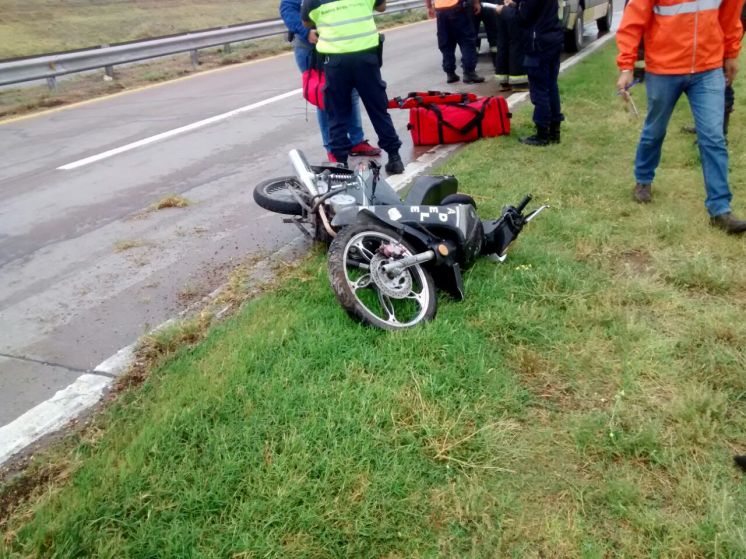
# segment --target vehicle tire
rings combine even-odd
[[[342,229],[332,242],[327,257],[328,275],[333,290],[340,304],[353,319],[378,328],[395,331],[412,327],[435,316],[437,303],[435,286],[430,273],[419,264],[409,267],[393,278],[388,278],[381,268],[382,264],[393,261],[377,251],[384,245],[397,245],[403,250],[401,256],[408,256],[416,253],[410,244],[398,238],[398,234],[386,227],[375,224],[362,223],[348,226]]]
[[[612,23],[613,15],[613,0],[609,0],[607,7],[607,12],[605,16],[596,20],[598,32],[604,33],[610,31]]]
[[[295,177],[290,176],[269,179],[262,182],[257,185],[254,190],[254,199],[259,206],[269,211],[282,214],[291,215],[303,215],[303,209],[301,205],[293,196],[290,191],[290,187],[302,188],[298,181]]]
[[[457,204],[467,204],[472,205],[476,210],[477,206],[476,201],[470,196],[466,194],[460,193],[457,193],[448,195],[441,200],[440,205]]]
[[[584,22],[582,9],[579,6],[576,19],[573,29],[565,33],[565,50],[569,52],[577,52],[582,49],[584,42]]]

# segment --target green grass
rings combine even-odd
[[[95,46],[252,21],[278,17],[278,0],[74,0],[3,0],[0,21],[0,36],[4,38],[0,45],[0,59]]]
[[[562,77],[561,88],[567,118],[562,145],[530,150],[509,137],[479,142],[458,153],[443,170],[457,174],[464,191],[477,195],[480,215],[491,216],[529,191],[554,206],[527,228],[504,265],[482,260],[465,274],[467,300],[458,304],[441,295],[437,319],[420,328],[394,335],[355,325],[341,312],[328,285],[323,255],[318,251],[288,275],[278,289],[246,304],[236,316],[212,328],[203,342],[178,351],[153,371],[142,387],[125,392],[68,453],[39,458],[38,469],[53,458],[60,482],[45,485],[4,523],[6,556],[101,557],[477,557],[746,557],[746,485],[731,464],[731,453],[746,446],[746,344],[745,240],[725,236],[707,226],[699,166],[691,137],[677,132],[689,119],[684,101],[674,116],[654,190],[655,202],[643,208],[631,202],[631,163],[641,122],[630,121],[614,94],[613,50],[608,48]],[[730,146],[736,209],[746,210],[743,118],[746,95],[738,95]],[[530,108],[515,113],[516,136],[529,130]],[[633,92],[643,106],[643,90]]]

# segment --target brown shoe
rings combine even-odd
[[[633,196],[635,200],[639,203],[650,203],[652,200],[651,184],[645,184],[637,183],[634,190]]]
[[[726,213],[716,216],[710,218],[711,225],[720,229],[729,234],[741,234],[746,232],[746,220],[741,220],[733,216],[731,212],[726,212]]]

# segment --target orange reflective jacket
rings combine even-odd
[[[461,0],[433,0],[433,6],[435,10],[444,10],[456,8],[461,6]]]
[[[739,54],[742,29],[740,18],[744,0],[631,0],[625,9],[616,39],[619,52],[617,59],[619,70],[632,70],[637,57],[640,41],[644,38],[646,71],[658,74],[685,74],[705,71],[722,67],[724,58],[736,58]]]

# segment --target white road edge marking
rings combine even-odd
[[[57,170],[72,170],[131,150],[206,126],[267,105],[293,96],[302,92],[302,87],[252,104],[248,105],[190,124],[152,136],[82,159],[58,167]]]
[[[114,379],[96,374],[83,374],[71,384],[58,392],[51,398],[33,408],[10,423],[0,428],[0,465],[41,438],[61,428],[80,414],[98,402]],[[418,174],[424,172],[436,162],[460,148],[462,144],[441,145],[429,150],[416,160],[408,164],[403,174],[393,178],[389,181],[396,190],[400,190]],[[135,343],[123,348],[96,367],[95,371],[106,372],[117,376],[126,371],[134,358]],[[561,64],[560,71],[566,70],[594,52],[614,37],[616,33],[610,33],[592,44],[580,53]],[[525,92],[510,97],[508,105],[511,110],[528,99],[529,94]],[[170,319],[153,330],[157,330],[174,321]],[[289,247],[299,240],[295,239],[286,246]],[[289,96],[301,90],[283,94]]]

